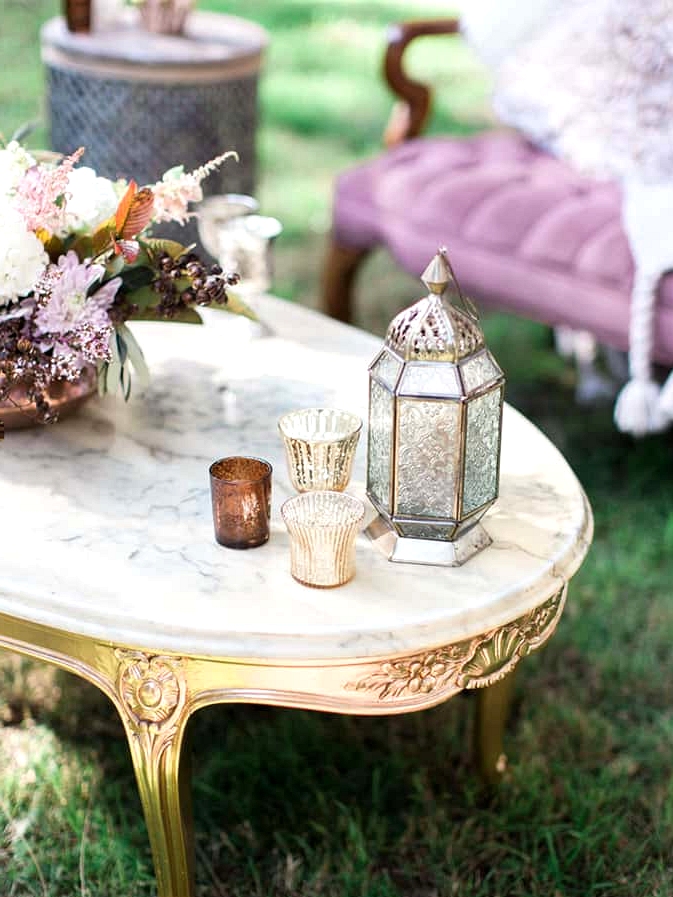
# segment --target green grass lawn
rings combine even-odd
[[[573,372],[552,353],[549,332],[539,326],[497,314],[485,322],[490,342],[508,377],[508,399],[536,422],[563,451],[586,488],[596,515],[596,536],[591,553],[571,587],[567,610],[550,645],[521,664],[508,739],[509,773],[497,793],[484,792],[468,762],[472,701],[459,698],[423,714],[387,719],[364,719],[252,707],[220,707],[201,712],[194,721],[198,894],[216,897],[260,895],[317,897],[664,897],[673,893],[673,439],[670,434],[635,442],[615,432],[609,407],[588,411],[573,404]],[[109,704],[90,685],[6,653],[0,671],[0,897],[144,897],[153,893],[151,858],[122,729]],[[277,243],[277,293],[314,306],[334,176],[340,169],[377,150],[390,102],[377,75],[386,21],[444,9],[438,4],[312,0],[212,0],[202,6],[243,15],[267,25],[273,36],[261,90],[260,197],[264,211],[281,217],[286,231]],[[57,10],[57,0],[0,0],[0,132],[8,136],[19,123],[40,116],[43,99],[37,35],[39,24]],[[418,46],[411,66],[442,86],[433,129],[466,132],[486,120],[484,80],[473,60],[450,38]],[[419,296],[419,287],[382,253],[367,264],[361,282],[357,322],[380,333],[396,308]],[[33,136],[33,146],[46,140],[43,129]]]

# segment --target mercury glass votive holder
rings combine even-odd
[[[209,468],[214,528],[217,542],[229,548],[244,549],[260,546],[269,540],[272,466],[267,462],[258,458],[242,456],[233,456],[216,460]]]
[[[335,587],[347,583],[355,575],[355,540],[364,518],[365,507],[362,501],[348,494],[330,491],[315,491],[302,493],[286,501],[280,510],[290,536],[291,574],[300,583],[311,586],[324,588]]]
[[[217,194],[206,198],[198,204],[197,222],[199,237],[203,246],[212,257],[219,260],[220,246],[220,235],[232,219],[256,213],[259,209],[259,203],[253,196],[242,194]]]
[[[347,486],[351,476],[353,463],[362,425],[361,419],[355,414],[337,409],[325,408],[312,408],[289,412],[280,418],[278,425],[284,443],[289,473],[294,488],[300,492],[318,490],[343,491]]]

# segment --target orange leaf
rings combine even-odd
[[[117,234],[121,235],[123,229],[126,222],[133,199],[137,192],[137,185],[135,181],[131,180],[125,193],[118,206],[115,217],[115,229]]]
[[[150,222],[153,210],[154,198],[151,189],[146,187],[138,191],[133,181],[121,201],[116,213],[116,228],[118,237],[129,239],[133,238],[140,234]],[[132,186],[134,192],[130,192]]]

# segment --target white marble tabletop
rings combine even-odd
[[[357,411],[366,422],[367,367],[381,340],[279,299],[266,298],[257,305],[264,327],[219,311],[208,312],[206,326],[140,323],[133,326],[153,374],[149,391],[126,404],[119,398],[93,399],[74,416],[51,427],[8,433],[0,449],[0,613],[145,650],[241,658],[310,660],[371,658],[419,650],[467,638],[522,615],[559,591],[583,560],[593,533],[590,509],[582,489],[563,457],[539,430],[509,406],[505,410],[500,496],[483,521],[494,543],[459,569],[390,564],[362,533],[357,542],[357,576],[346,586],[331,590],[308,589],[294,581],[289,574],[289,542],[278,508],[292,494],[277,428],[278,415],[293,408],[327,405]],[[265,457],[274,467],[271,538],[265,546],[247,551],[228,550],[214,542],[208,476],[209,463],[219,457],[237,453]],[[366,433],[362,434],[351,491],[364,497]],[[365,523],[375,515],[369,505]]]

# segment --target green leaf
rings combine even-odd
[[[202,318],[194,307],[187,307],[177,312],[176,315],[168,320],[181,323],[196,324],[203,324]],[[164,318],[161,320],[167,320]]]
[[[135,260],[127,265],[127,269],[144,268],[152,268],[153,262],[146,245],[146,241],[137,240],[139,247],[138,255]]]
[[[112,361],[106,365],[103,394],[111,393],[112,394],[116,392],[120,379],[122,367],[121,363],[117,361]]]
[[[56,263],[61,255],[65,254],[65,245],[62,239],[54,235],[52,235],[47,242],[44,247],[52,263]]]
[[[186,276],[176,278],[173,282],[177,291],[181,293],[186,289],[191,286],[192,282],[190,277]]]
[[[121,254],[112,257],[106,264],[106,271],[111,278],[119,275],[123,270],[126,262]]]
[[[126,362],[128,351],[126,341],[122,332],[123,324],[116,329],[115,340],[116,338],[117,348],[118,360],[122,367],[123,367]]]
[[[149,285],[154,278],[154,272],[146,267],[140,267],[134,266],[132,267],[126,267],[121,274],[122,281],[128,291],[136,290]]]
[[[227,303],[224,305],[213,303],[210,307],[216,309],[220,309],[235,314],[242,315],[254,321],[258,321],[258,317],[254,311],[234,292],[227,288]]]
[[[96,257],[112,249],[115,232],[115,220],[113,216],[98,227],[94,233],[92,239],[92,255]]]
[[[149,371],[142,352],[132,332],[125,324],[120,324],[117,328],[118,335],[123,339],[125,345],[128,358],[135,371],[139,387],[142,390],[146,389],[149,384],[150,376]],[[126,396],[127,398],[130,393],[130,380]]]
[[[133,315],[133,319],[144,319],[140,316],[149,309],[156,305],[159,300],[158,294],[148,286],[143,286],[135,290],[130,291],[127,297],[129,301],[138,306],[139,312]]]
[[[98,366],[97,373],[97,385],[98,395],[102,396],[106,394],[107,390],[106,386],[107,382],[107,376],[109,364],[107,362],[103,362]]]
[[[195,324],[204,324],[199,314],[195,309],[190,307],[176,312],[174,316],[169,318],[158,313],[157,308],[147,308],[134,314],[130,320],[135,321],[160,321],[168,323],[173,322]]]
[[[172,257],[170,258],[176,259],[184,253],[186,249],[183,245],[176,241],[158,238],[151,238],[143,241],[144,244],[155,257],[165,252]]]
[[[75,251],[80,261],[93,256],[93,242],[91,236],[87,235],[79,235],[70,246],[69,248]]]
[[[119,348],[119,344],[116,333],[113,333],[110,342],[111,361],[102,364],[98,371],[98,391],[100,395],[116,392],[121,377],[122,365]]]

